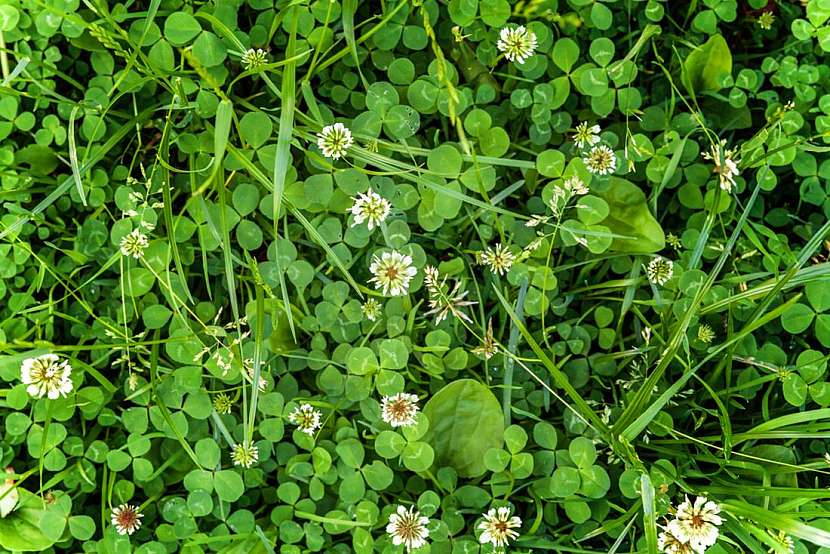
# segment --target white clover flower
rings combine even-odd
[[[695,554],[694,550],[688,542],[681,541],[670,532],[667,528],[663,527],[664,531],[658,534],[658,549],[665,554]]]
[[[364,316],[370,321],[375,321],[381,316],[381,312],[382,308],[379,302],[373,298],[368,298],[361,308],[361,309]]]
[[[268,59],[267,53],[263,50],[250,48],[244,52],[241,58],[241,62],[246,71],[256,68],[267,63]]]
[[[213,406],[215,410],[218,414],[227,414],[231,413],[233,404],[232,400],[226,393],[220,393],[214,397],[213,402]]]
[[[678,507],[675,519],[669,522],[667,530],[682,543],[688,543],[696,552],[703,552],[717,541],[719,534],[718,526],[722,524],[722,518],[718,515],[721,507],[716,503],[702,496],[698,496],[692,504],[687,497]]]
[[[21,381],[28,386],[27,391],[32,397],[41,398],[45,395],[50,399],[54,400],[61,396],[66,397],[73,389],[73,384],[70,378],[72,369],[68,361],[59,359],[55,354],[47,354],[24,360],[21,366]]]
[[[589,188],[585,184],[578,176],[575,175],[565,181],[564,180],[564,185],[572,194],[577,195],[585,195],[590,192]]]
[[[515,540],[520,534],[513,529],[521,527],[522,523],[521,519],[516,516],[510,516],[512,510],[508,507],[501,507],[497,509],[491,509],[486,513],[481,516],[485,519],[479,524],[478,528],[483,531],[479,538],[480,544],[485,544],[489,543],[496,548],[500,548],[506,546],[510,540]]]
[[[248,469],[258,462],[259,455],[258,452],[258,448],[252,444],[237,444],[233,446],[231,453],[231,460],[235,466],[240,466]]]
[[[18,490],[15,486],[15,480],[9,476],[15,474],[13,467],[10,466],[5,469],[8,478],[0,481],[0,518],[4,518],[12,512],[16,508],[19,501],[19,494]]]
[[[125,256],[131,256],[137,259],[142,257],[149,243],[147,236],[138,229],[134,229],[129,233],[121,238],[120,245],[120,251]]]
[[[673,262],[665,258],[657,256],[647,264],[646,273],[650,283],[662,286],[670,280],[673,274]]]
[[[325,157],[335,159],[335,160],[345,156],[349,147],[351,147],[354,141],[350,130],[339,122],[332,125],[326,125],[318,135],[317,144]]]
[[[396,511],[389,515],[389,522],[386,528],[386,532],[390,535],[395,546],[404,545],[407,552],[419,548],[425,544],[429,533],[427,527],[429,519],[420,515],[420,513],[411,506],[408,511],[404,506],[399,505]]]
[[[415,423],[415,417],[419,410],[418,403],[418,395],[403,393],[399,393],[392,396],[384,396],[382,399],[382,420],[394,427],[408,426]]]
[[[720,188],[727,192],[731,192],[732,188],[736,185],[735,177],[741,174],[736,164],[740,163],[740,159],[735,157],[736,153],[734,149],[726,149],[726,140],[722,139],[717,146],[712,146],[709,152],[703,152],[702,157],[708,161],[712,161],[714,165],[713,172],[718,175]]]
[[[352,198],[353,204],[349,211],[354,215],[354,222],[351,226],[356,226],[366,221],[370,231],[384,221],[389,214],[392,205],[384,198],[370,188],[366,193],[361,193]]]
[[[487,247],[480,255],[480,260],[481,264],[488,266],[491,271],[500,275],[507,273],[515,261],[515,255],[500,243],[493,248]]]
[[[417,274],[416,268],[412,266],[412,258],[394,250],[385,252],[379,257],[374,255],[369,269],[373,276],[368,282],[375,282],[375,289],[382,289],[384,295],[397,296],[407,294],[411,279]]]
[[[122,504],[112,510],[111,517],[112,524],[116,527],[116,531],[121,535],[131,535],[141,527],[141,519],[143,516],[138,507],[128,504]]]
[[[294,409],[288,417],[290,422],[296,425],[298,430],[311,436],[321,425],[322,413],[318,410],[314,409],[309,403],[303,403]]]
[[[536,35],[532,31],[528,30],[523,26],[518,26],[513,28],[507,27],[502,28],[497,43],[497,48],[504,53],[505,58],[518,64],[523,64],[529,57],[533,55],[538,44]]]
[[[604,145],[599,145],[594,147],[583,157],[583,161],[589,173],[600,175],[605,175],[613,173],[616,169],[616,157],[612,149]]]
[[[587,122],[582,122],[576,127],[573,139],[578,148],[590,147],[600,142],[600,136],[601,130],[600,126],[596,124],[589,126]]]

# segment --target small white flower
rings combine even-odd
[[[480,544],[485,544],[489,543],[496,548],[500,548],[506,546],[510,540],[515,540],[520,534],[513,529],[521,527],[522,523],[521,519],[516,516],[510,516],[512,510],[508,507],[501,507],[497,509],[491,509],[486,513],[481,516],[485,519],[479,524],[478,528],[483,531],[479,538]]]
[[[497,43],[497,48],[504,53],[505,58],[518,64],[523,64],[534,52],[538,44],[536,35],[532,31],[528,30],[523,26],[518,26],[513,28],[507,27],[502,28]]]
[[[577,195],[587,195],[590,191],[588,187],[585,184],[578,176],[575,175],[565,181],[564,180],[564,185],[572,194]]]
[[[370,188],[366,193],[361,193],[352,198],[353,204],[349,211],[354,215],[354,222],[351,226],[356,226],[366,221],[369,230],[372,230],[386,219],[391,209],[391,203]]]
[[[368,282],[375,282],[375,289],[382,289],[384,295],[397,296],[407,294],[411,279],[417,274],[416,268],[412,266],[412,258],[394,250],[385,252],[379,257],[374,255],[369,269],[373,276]]]
[[[488,266],[491,271],[500,275],[507,273],[515,260],[515,255],[500,243],[493,248],[487,247],[480,255],[480,260],[481,264]]]
[[[429,533],[427,527],[429,519],[420,515],[420,513],[411,506],[408,511],[404,506],[398,506],[396,511],[389,515],[389,522],[386,528],[386,532],[390,535],[395,546],[404,545],[407,552],[419,548],[425,544]]]
[[[264,50],[251,48],[244,52],[241,58],[241,61],[246,71],[256,68],[267,63],[268,59],[267,53]]]
[[[722,518],[718,515],[721,507],[716,503],[702,496],[698,496],[692,504],[687,497],[678,507],[675,519],[669,522],[667,530],[682,543],[688,543],[695,551],[702,552],[717,542],[719,534],[718,526],[722,524]]]
[[[231,460],[235,466],[241,466],[248,469],[258,462],[258,448],[252,444],[237,444],[233,446],[231,454]]]
[[[600,126],[596,124],[589,126],[587,122],[582,122],[576,127],[573,139],[578,148],[582,148],[592,146],[600,142],[600,135],[601,130]]]
[[[665,554],[695,554],[694,550],[689,543],[681,541],[671,533],[668,529],[664,527],[664,531],[658,535],[658,549]]]
[[[589,173],[600,175],[605,175],[613,173],[616,169],[616,157],[612,149],[604,145],[599,145],[594,147],[583,157],[583,161]]]
[[[120,251],[125,256],[131,256],[137,259],[142,257],[149,243],[147,236],[138,229],[134,229],[129,233],[121,238],[120,245]]]
[[[139,512],[139,507],[128,504],[122,504],[112,510],[111,517],[112,524],[116,527],[116,531],[121,535],[131,535],[141,527],[141,519],[144,515]]]
[[[718,174],[720,188],[727,192],[731,192],[732,188],[736,185],[735,177],[740,175],[737,165],[741,161],[735,157],[735,150],[725,148],[726,144],[726,140],[722,139],[717,146],[712,146],[709,152],[705,152],[701,155],[705,160],[714,162],[713,173]]]
[[[662,286],[671,279],[673,272],[673,262],[665,258],[657,256],[648,263],[646,270],[647,277],[650,283]]]
[[[349,147],[351,147],[354,141],[350,130],[339,122],[332,125],[326,125],[318,135],[317,144],[325,157],[335,159],[339,159],[345,155]]]
[[[21,381],[28,385],[27,392],[33,397],[40,398],[46,395],[50,399],[54,400],[61,396],[66,397],[73,389],[73,384],[70,378],[72,369],[68,361],[59,359],[55,354],[46,354],[35,358],[31,358],[24,360],[21,366]]]
[[[370,321],[376,321],[380,317],[382,308],[378,301],[373,298],[368,298],[361,308],[361,309],[364,316]]]
[[[0,518],[4,518],[12,512],[16,508],[19,501],[19,494],[18,490],[15,486],[15,480],[10,477],[4,480],[0,480]],[[15,473],[13,468],[10,466],[5,469],[7,476]]]
[[[321,425],[321,421],[322,413],[318,410],[314,409],[309,403],[304,403],[295,408],[289,416],[289,421],[296,425],[298,430],[311,436]]]
[[[384,422],[388,423],[393,427],[408,426],[415,423],[415,417],[419,410],[417,403],[418,399],[417,395],[404,393],[399,393],[392,396],[384,396],[382,399],[382,418]]]

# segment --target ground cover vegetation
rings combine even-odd
[[[830,376],[830,221],[830,0],[226,0],[0,0],[0,469],[0,552],[443,553],[541,552],[686,554],[830,552]]]

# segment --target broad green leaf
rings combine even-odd
[[[610,251],[637,253],[652,253],[663,249],[665,245],[665,235],[662,228],[649,210],[645,194],[636,185],[625,179],[612,176],[607,187],[598,187],[591,192],[600,197],[607,203],[609,211],[608,216],[600,223],[609,229],[612,234],[624,236],[628,238],[614,238],[611,245]]]
[[[731,52],[723,36],[718,34],[711,37],[707,42],[689,54],[683,64],[681,80],[686,89],[693,94],[719,91],[722,87],[723,79],[732,75],[732,57]]]
[[[425,440],[433,446],[438,467],[451,466],[461,477],[477,477],[485,473],[484,454],[491,448],[501,448],[503,443],[504,423],[500,404],[488,387],[472,379],[461,379],[453,382],[445,386],[428,401],[424,408],[424,413],[432,424]]]

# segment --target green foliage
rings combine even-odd
[[[489,509],[505,508],[521,521],[507,551],[658,552],[661,534],[685,497],[706,496],[721,506],[720,538],[707,552],[823,552],[830,548],[830,519],[823,479],[828,457],[830,310],[828,237],[830,209],[830,1],[698,0],[693,2],[584,0],[510,2],[506,0],[149,2],[141,3],[0,0],[0,469],[0,552],[400,553],[386,527],[400,505],[428,518],[426,544],[413,553],[495,552],[480,540]],[[142,513],[141,527],[125,535],[111,523],[114,510],[127,504]],[[53,398],[38,388],[40,363],[49,368]]]

